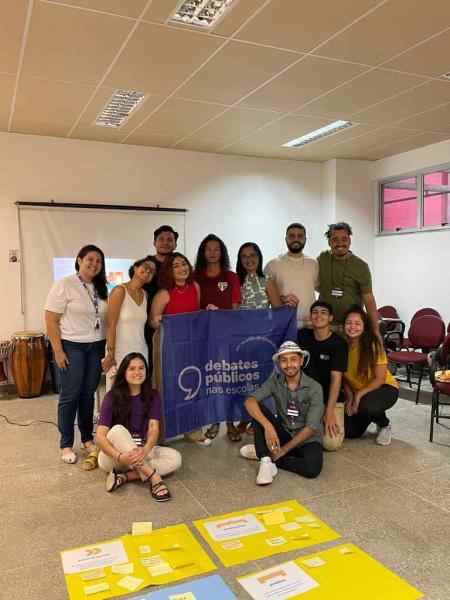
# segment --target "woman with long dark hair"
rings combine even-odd
[[[273,279],[264,275],[262,267],[263,263],[263,259],[261,251],[258,245],[252,242],[246,242],[239,247],[236,266],[236,272],[240,281],[241,291],[241,301],[240,308],[249,309],[256,309],[282,306],[282,304],[276,283]]]
[[[194,277],[200,287],[201,295],[200,307],[207,310],[226,309],[238,309],[241,301],[240,284],[237,274],[230,270],[230,262],[227,249],[223,241],[214,234],[209,234],[202,240],[197,253]],[[241,435],[233,422],[227,422],[227,436],[230,441],[237,442],[241,440]],[[214,439],[218,434],[221,423],[214,423],[207,430],[205,435],[210,439]]]
[[[139,352],[149,361],[147,341],[145,339],[145,325],[149,319],[147,306],[148,297],[144,287],[151,282],[156,272],[156,259],[149,256],[134,262],[129,269],[130,280],[126,283],[115,287],[108,298],[107,322],[106,355],[102,364],[106,374],[106,390],[110,389],[117,369],[115,368],[129,352]]]
[[[48,295],[45,307],[45,317],[47,333],[51,343],[56,364],[60,371],[61,388],[58,405],[58,426],[60,433],[61,459],[68,464],[73,464],[78,460],[73,448],[74,442],[74,425],[76,416],[83,447],[88,453],[84,468],[92,468],[96,466],[95,459],[96,450],[93,440],[93,419],[94,397],[101,375],[101,361],[104,354],[106,330],[105,325],[107,290],[104,255],[101,249],[90,243],[79,250],[75,262],[75,273],[54,283]]]
[[[151,310],[151,325],[156,330],[153,348],[154,375],[155,387],[161,390],[161,365],[159,347],[160,326],[163,315],[173,315],[198,311],[200,307],[200,288],[193,278],[193,269],[188,259],[182,254],[177,251],[167,257],[160,271],[158,279],[160,288],[153,300]],[[212,442],[205,437],[201,429],[185,433],[185,439],[190,442],[196,443],[202,446],[209,446]]]
[[[172,497],[161,477],[178,469],[181,465],[181,456],[175,449],[156,446],[159,434],[159,424],[161,416],[161,405],[158,391],[152,390],[147,363],[142,354],[133,352],[124,357],[120,365],[112,387],[103,400],[96,435],[96,442],[100,449],[99,466],[108,473],[106,480],[106,491],[111,492],[128,482],[138,480],[148,483],[151,496],[158,502],[168,501]]]
[[[349,349],[347,370],[344,374],[344,388],[346,399],[345,438],[358,438],[362,436],[369,425],[373,422],[377,425],[377,432],[376,443],[385,446],[390,444],[392,435],[390,422],[386,415],[386,411],[396,403],[399,393],[399,387],[395,378],[388,369],[388,363],[385,351],[378,338],[374,333],[368,315],[360,306],[354,305],[347,310],[344,319],[344,331],[348,344]]]

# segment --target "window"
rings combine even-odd
[[[444,227],[450,228],[450,165],[445,166],[390,180],[379,182],[379,233],[399,233],[405,231],[416,231],[430,229],[440,229]]]
[[[449,177],[450,169],[445,170],[441,170],[423,175],[423,223],[424,227],[431,226],[443,226],[450,223],[450,184]]]
[[[415,228],[417,224],[417,177],[411,177],[386,183],[382,185],[382,231],[398,231],[404,229],[408,229]]]

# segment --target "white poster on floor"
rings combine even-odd
[[[215,521],[212,521],[205,523],[205,527],[213,540],[220,541],[247,536],[267,531],[264,527],[253,514],[246,514]]]
[[[120,540],[110,541],[67,551],[61,553],[63,568],[65,574],[74,573],[90,569],[105,567],[117,564],[128,562],[128,558],[123,544]]]
[[[319,584],[301,569],[294,562],[290,561],[247,577],[238,578],[239,582],[254,600],[287,600],[297,596],[319,586]]]

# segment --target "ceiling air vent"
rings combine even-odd
[[[120,127],[143,100],[145,96],[144,93],[130,90],[116,90],[111,97],[103,109],[97,116],[95,121],[95,125],[99,126],[116,128]]]
[[[179,4],[177,8],[168,19],[168,23],[185,24],[185,25],[199,27],[205,29],[211,29],[238,0],[184,0]]]

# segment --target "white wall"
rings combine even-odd
[[[417,309],[427,306],[435,308],[440,312],[446,324],[450,321],[450,229],[439,231],[433,231],[376,237],[374,247],[374,275],[376,296],[378,305],[391,304],[397,307],[400,315],[407,323]],[[450,163],[450,140],[381,160],[374,163],[371,168],[371,178],[374,183],[379,179],[406,174],[413,171]],[[378,200],[374,198],[375,205]]]
[[[323,247],[323,232],[326,221],[323,217],[321,199],[321,166],[317,163],[248,158],[64,139],[0,133],[0,154],[2,158],[0,173],[0,276],[2,283],[0,298],[0,339],[6,338],[24,326],[20,309],[19,264],[8,263],[8,251],[19,247],[16,201],[48,201],[52,199],[58,202],[141,204],[188,208],[186,223],[186,245],[188,257],[193,258],[201,239],[212,231],[226,240],[233,263],[239,245],[244,241],[252,240],[260,244],[266,259],[284,251],[284,231],[289,222],[302,221],[308,229],[307,253],[315,257]],[[152,251],[152,239],[147,246]]]

